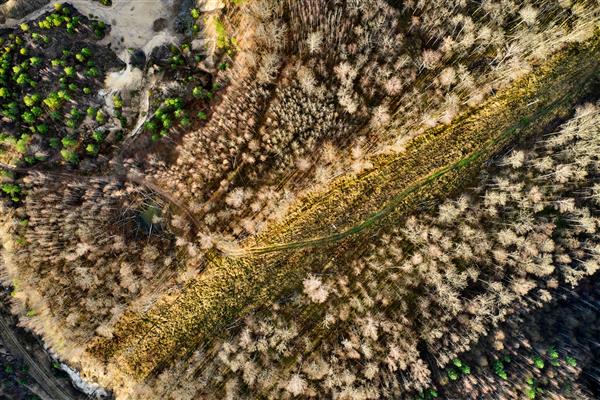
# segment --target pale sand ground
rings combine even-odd
[[[111,34],[102,42],[106,44],[111,43],[111,48],[126,62],[129,57],[124,53],[129,48],[140,48],[149,54],[153,48],[165,43],[177,40],[177,36],[169,27],[161,32],[154,32],[152,28],[155,20],[162,18],[172,21],[174,16],[173,7],[174,0],[114,0],[111,7],[102,6],[97,2],[90,0],[59,0],[58,3],[71,3],[83,14],[87,16],[91,14],[111,24]],[[35,18],[53,9],[53,5],[56,1],[32,13],[20,20],[8,19],[4,25],[10,27]]]

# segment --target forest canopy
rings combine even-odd
[[[121,399],[537,399],[598,399],[598,271],[600,267],[600,6],[593,0],[386,1],[382,0],[196,0],[142,4],[127,0],[22,1],[0,1],[0,280],[7,294],[0,313],[0,344],[18,356],[0,356],[1,365],[16,365],[18,357],[32,372],[4,369],[7,383],[0,391],[24,399],[27,391],[57,398],[78,398],[62,384],[70,377],[87,396]],[[37,353],[19,344],[28,334],[39,338]],[[48,359],[67,375],[50,372]]]

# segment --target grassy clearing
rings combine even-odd
[[[523,138],[532,130],[542,128],[557,117],[564,117],[589,91],[591,82],[597,75],[599,65],[600,37],[598,33],[591,41],[564,50],[534,72],[485,103],[478,109],[459,118],[450,126],[434,129],[413,141],[405,153],[383,156],[374,162],[375,167],[362,175],[342,178],[335,183],[328,192],[316,194],[303,202],[285,219],[245,245],[247,257],[224,257],[214,252],[206,254],[211,264],[201,276],[187,285],[181,292],[168,294],[145,314],[132,314],[122,319],[116,328],[114,338],[95,342],[90,349],[91,353],[106,360],[116,371],[134,376],[140,380],[170,363],[174,358],[186,355],[202,344],[209,347],[209,341],[241,315],[274,299],[283,291],[300,284],[307,271],[319,269],[337,256],[358,248],[370,231],[379,224],[394,221],[404,216],[421,203],[443,197],[460,187],[477,171],[479,166],[514,137]],[[323,246],[315,251],[314,245]]]

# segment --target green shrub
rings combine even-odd
[[[58,138],[52,137],[54,138],[50,138],[49,142],[49,146],[54,149],[57,149],[60,145],[60,140]]]
[[[495,372],[497,376],[504,380],[507,380],[508,376],[504,368],[504,364],[502,360],[496,360],[493,365],[494,372]]]
[[[39,94],[35,93],[36,94],[28,95],[24,96],[23,101],[23,102],[26,106],[31,107],[38,103],[39,102],[41,98]]]
[[[40,107],[36,106],[35,106],[33,107],[32,107],[30,111],[31,111],[33,115],[37,118],[41,116],[43,112],[43,111]]]
[[[104,134],[102,131],[98,130],[97,130],[92,133],[92,138],[97,142],[102,142],[104,139]]]
[[[48,132],[48,128],[46,124],[40,124],[36,126],[36,131],[41,134],[46,134]]]
[[[32,124],[35,122],[36,118],[31,112],[27,111],[22,114],[22,120],[26,123],[31,125]]]
[[[145,122],[144,126],[146,130],[150,131],[151,132],[156,132],[156,131],[158,128],[155,122],[151,120],[146,122]]]
[[[21,73],[16,79],[16,83],[20,86],[24,86],[28,81],[28,77],[25,73]]]
[[[76,153],[70,150],[66,149],[61,149],[60,153],[64,160],[70,163],[74,164],[78,163],[78,157]]]
[[[225,49],[229,47],[230,45],[230,40],[226,30],[225,26],[222,21],[218,18],[215,18],[215,28],[217,36],[217,47],[220,49]]]
[[[29,58],[30,65],[35,67],[40,65],[43,63],[43,59],[39,57],[34,57],[36,56]]]
[[[55,14],[53,14],[53,16],[51,19],[51,23],[52,23],[54,27],[59,27],[62,25],[63,19],[59,16]]]
[[[27,147],[31,139],[30,135],[26,134],[22,134],[20,138],[16,143],[16,150],[20,153],[25,154],[27,151]]]
[[[1,187],[2,191],[6,194],[12,197],[16,196],[17,195],[21,192],[21,188],[16,184],[10,183],[5,183],[1,185]]]
[[[91,67],[86,70],[85,75],[92,78],[98,77],[100,73],[97,67]]]
[[[47,98],[43,100],[43,102],[51,111],[55,111],[59,110],[62,106],[63,103],[63,99],[55,92],[51,92]]]
[[[86,147],[86,152],[94,155],[98,153],[98,146],[95,144],[88,144]]]
[[[195,87],[194,87],[192,91],[192,95],[197,98],[199,98],[203,97],[204,91],[202,87],[197,86]]]
[[[102,110],[98,110],[96,114],[95,119],[98,123],[102,124],[103,123],[106,121],[106,117]]]
[[[64,68],[64,73],[65,71],[66,76],[70,77],[74,77],[75,75],[75,70],[72,66],[68,66]]]
[[[458,373],[454,368],[450,368],[447,373],[448,376],[450,380],[455,381],[459,378],[459,374]]]
[[[73,147],[77,145],[78,144],[77,140],[72,138],[66,137],[65,137],[61,139],[61,144],[62,142],[63,147]]]
[[[122,98],[118,95],[114,95],[112,99],[113,100],[113,104],[115,109],[121,109],[123,106],[123,102]]]

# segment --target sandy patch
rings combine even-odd
[[[103,6],[97,2],[89,0],[60,0],[59,3],[70,3],[81,13],[87,16],[92,15],[106,22],[111,25],[111,33],[103,41],[104,45],[110,43],[112,48],[125,63],[128,58],[124,53],[128,48],[143,49],[148,55],[153,48],[165,43],[176,42],[179,38],[169,26],[164,30],[158,33],[153,30],[153,22],[160,18],[172,21],[176,14],[174,7],[175,0],[113,0],[113,5],[109,7]],[[47,12],[53,10],[53,2],[19,20],[8,19],[4,25],[10,27],[38,17]]]
[[[4,26],[5,19],[9,19],[11,18],[18,19],[31,13],[47,4],[51,0],[9,0],[5,3],[0,5],[0,27]]]
[[[177,41],[177,35],[168,27],[165,31],[158,33],[153,30],[153,22],[161,17],[171,21],[174,16],[173,9],[174,0],[113,0],[113,5],[109,7],[102,6],[95,2],[88,0],[71,0],[70,2],[84,15],[92,14],[105,21],[111,25],[110,42],[115,52],[123,59],[120,53],[129,48],[141,48],[148,54],[155,47],[167,42]]]

